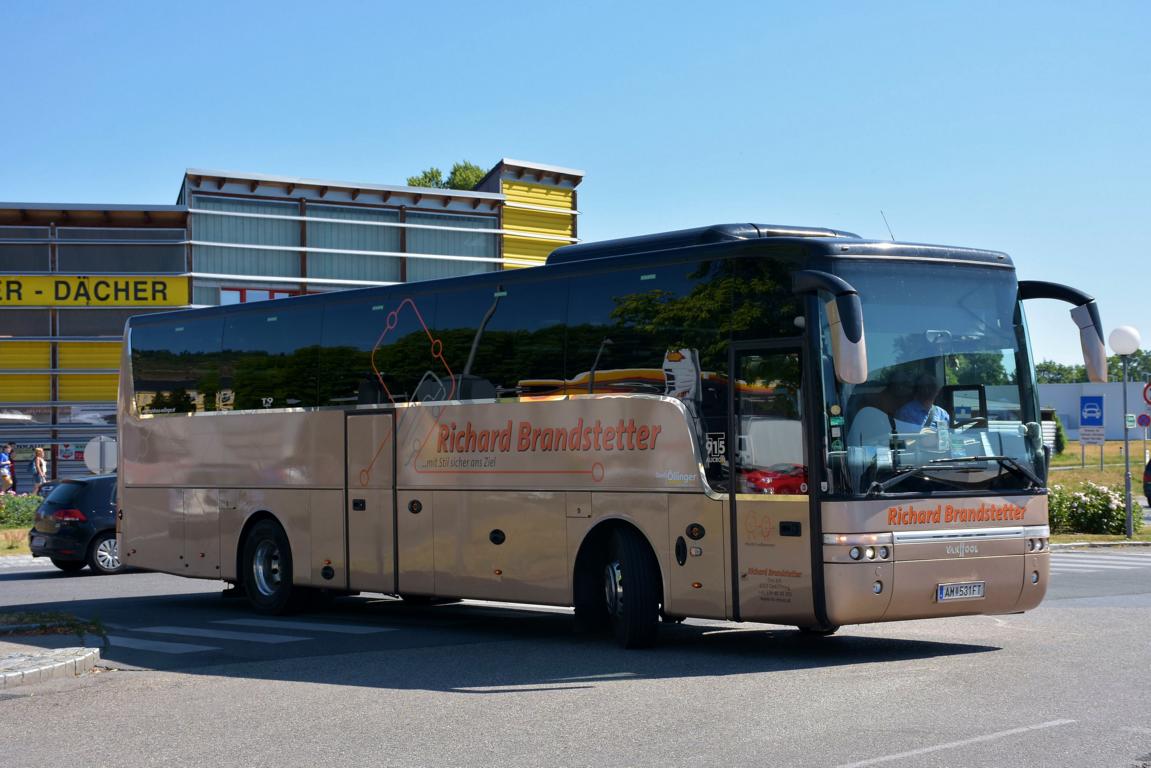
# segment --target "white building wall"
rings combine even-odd
[[[1054,408],[1063,424],[1069,440],[1077,442],[1080,423],[1080,397],[1102,395],[1104,399],[1104,417],[1105,435],[1108,440],[1123,440],[1124,415],[1123,410],[1123,384],[1118,382],[1103,384],[1039,384],[1040,406]],[[1143,400],[1144,381],[1127,383],[1128,412],[1136,414],[1151,413],[1151,407]],[[1130,439],[1142,439],[1145,433],[1141,427],[1130,432]]]

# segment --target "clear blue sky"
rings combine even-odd
[[[580,235],[589,240],[718,222],[745,221],[831,226],[886,239],[882,208],[898,239],[1008,250],[1023,277],[1075,284],[1099,298],[1106,330],[1132,323],[1151,347],[1151,258],[1143,233],[1151,218],[1151,2],[649,3],[347,2],[54,3],[7,0],[0,7],[0,70],[5,74],[0,106],[0,201],[173,204],[184,168],[195,167],[378,183],[399,183],[425,167],[467,159],[486,168],[504,156],[582,169]],[[1077,334],[1064,306],[1052,303],[1029,310],[1037,358],[1078,362]]]

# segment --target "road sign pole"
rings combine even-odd
[[[1131,474],[1129,448],[1129,430],[1127,424],[1128,405],[1127,398],[1128,362],[1129,355],[1121,355],[1123,375],[1123,407],[1124,419],[1123,426],[1125,470],[1126,538],[1131,539],[1134,533],[1133,525],[1131,482]]]

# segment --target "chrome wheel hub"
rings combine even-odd
[[[262,541],[257,547],[252,564],[254,583],[259,593],[264,596],[272,596],[280,588],[282,577],[280,555],[277,545],[271,541]]]

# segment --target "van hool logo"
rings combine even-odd
[[[503,428],[475,429],[469,420],[461,427],[455,422],[439,424],[435,451],[439,453],[579,452],[596,451],[653,451],[662,428],[658,425],[637,425],[634,419],[621,419],[614,425],[604,425],[599,419],[586,423],[581,416],[571,428],[535,427],[531,421],[514,422],[509,419]]]
[[[1024,519],[1025,508],[1012,503],[996,504],[982,503],[977,507],[963,507],[939,504],[932,506],[900,505],[887,508],[888,525],[899,526],[929,524],[1010,521],[1019,521]]]

